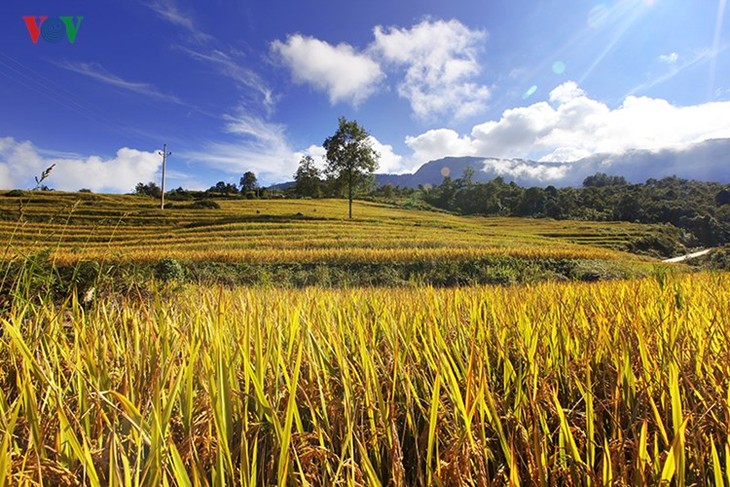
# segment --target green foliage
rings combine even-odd
[[[487,183],[473,183],[465,178],[454,180],[445,177],[442,184],[434,188],[422,189],[423,200],[434,207],[465,214],[495,215],[602,221],[620,221],[644,223],[668,223],[687,232],[688,237],[680,243],[690,246],[713,246],[730,242],[730,204],[725,204],[725,190],[721,184],[685,180],[674,177],[659,180],[651,179],[644,184],[629,184],[621,177],[610,176],[600,173],[585,179],[584,188],[522,188],[513,183],[506,183],[499,177]],[[663,252],[675,247],[658,241],[655,250]]]
[[[595,187],[618,186],[622,186],[628,184],[625,178],[621,176],[610,176],[601,172],[599,172],[594,175],[586,177],[583,182],[583,187]]]
[[[151,182],[144,184],[140,182],[135,187],[134,194],[140,196],[147,196],[155,198],[161,198],[161,190],[155,182]]]
[[[295,192],[298,197],[308,197],[313,198],[320,197],[322,192],[322,184],[321,171],[314,165],[314,160],[311,156],[307,155],[300,160],[298,169],[294,175],[295,183]]]
[[[155,277],[165,282],[174,281],[180,281],[184,279],[185,275],[185,271],[182,265],[178,260],[171,258],[164,258],[155,266]]]
[[[186,207],[193,209],[219,209],[221,208],[220,204],[215,201],[207,199],[201,199],[203,200],[198,200]]]
[[[327,138],[322,145],[326,151],[327,165],[326,172],[330,178],[337,180],[346,189],[349,202],[349,217],[352,218],[352,200],[357,191],[364,188],[368,189],[372,184],[373,173],[377,168],[379,155],[371,146],[369,133],[355,121],[349,121],[344,117],[340,117],[338,129],[333,136]]]
[[[208,189],[206,193],[216,193],[220,194],[225,195],[237,194],[239,192],[237,186],[233,184],[224,182],[225,181],[219,181],[213,186]]]
[[[186,190],[181,187],[177,187],[179,188],[166,192],[166,200],[181,201],[188,201],[194,199],[201,194],[201,192],[195,191]]]
[[[73,268],[73,272],[70,279],[69,284],[71,287],[75,287],[80,290],[85,290],[94,287],[100,275],[101,268],[99,263],[95,261],[81,261]]]
[[[715,254],[713,254],[711,261],[713,268],[725,270],[730,272],[730,246],[728,244],[722,248]]]
[[[246,171],[240,179],[239,184],[241,188],[241,193],[245,194],[252,193],[258,188],[258,184],[256,176],[252,171]]]

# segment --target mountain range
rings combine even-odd
[[[418,168],[414,173],[396,174],[376,173],[376,184],[415,188],[428,185],[440,185],[446,175],[454,179],[461,178],[468,167],[474,170],[472,180],[476,182],[487,182],[499,176],[507,182],[514,182],[523,187],[552,185],[557,187],[580,186],[586,177],[601,172],[613,176],[623,176],[631,183],[642,183],[651,178],[660,179],[671,175],[686,179],[730,183],[730,139],[711,139],[679,148],[671,148],[656,150],[632,150],[617,154],[596,154],[571,162],[551,162],[483,157],[448,157],[427,162]],[[274,185],[271,189],[282,189],[291,186],[292,182]]]
[[[686,179],[730,183],[730,139],[711,139],[679,149],[664,149],[656,151],[642,150],[633,150],[618,154],[597,154],[572,162],[541,162],[519,159],[503,159],[484,157],[448,157],[428,162],[411,174],[376,174],[376,180],[380,185],[391,184],[395,186],[416,188],[420,185],[440,185],[445,175],[455,179],[462,177],[465,170],[470,167],[474,170],[473,182],[487,182],[499,176],[507,182],[513,181],[521,186],[580,186],[585,178],[598,172],[602,172],[612,176],[623,176],[631,183],[642,183],[651,178],[658,179],[669,176],[676,176]]]

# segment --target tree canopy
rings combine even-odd
[[[316,166],[312,157],[307,155],[300,160],[298,169],[294,175],[295,183],[295,191],[298,197],[320,197],[322,181],[321,176],[321,172]]]
[[[691,246],[714,246],[730,242],[730,188],[717,183],[689,181],[675,177],[648,180],[643,184],[630,184],[622,177],[598,173],[585,179],[583,188],[556,188],[552,186],[525,188],[498,178],[486,183],[474,183],[464,178],[454,180],[446,177],[441,185],[422,191],[424,201],[435,207],[464,214],[496,215],[603,221],[622,221],[646,223],[667,223],[684,230],[686,243]]]
[[[223,181],[218,181],[214,186],[210,187],[207,191],[212,193],[229,194],[234,194],[239,192],[235,184],[227,183]]]
[[[146,184],[139,182],[135,187],[134,194],[142,196],[148,196],[156,198],[160,198],[161,194],[161,190],[158,185],[154,182],[150,182]]]
[[[345,117],[339,117],[338,122],[338,128],[334,135],[326,139],[323,144],[326,151],[327,166],[325,172],[345,188],[349,204],[349,217],[352,218],[352,203],[355,193],[361,189],[368,188],[372,183],[372,176],[378,165],[379,154],[372,148],[368,132],[354,120],[349,122]]]
[[[251,171],[246,171],[240,179],[239,184],[240,182],[241,192],[245,194],[256,190],[258,186],[256,175]]]

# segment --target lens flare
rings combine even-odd
[[[555,74],[562,75],[565,71],[566,67],[564,62],[560,61],[553,62],[552,69]]]
[[[602,27],[605,23],[609,14],[609,10],[604,4],[600,4],[593,7],[589,13],[587,22],[589,27],[594,28],[598,28]]]
[[[524,98],[525,100],[533,95],[534,95],[538,88],[537,85],[532,85],[522,96],[523,100]]]

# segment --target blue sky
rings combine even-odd
[[[335,131],[338,116],[356,119],[371,132],[383,172],[409,172],[428,160],[454,154],[569,162],[598,153],[678,148],[710,138],[730,137],[730,37],[726,0],[453,0],[402,0],[350,2],[324,0],[208,1],[7,0],[0,7],[0,188],[32,186],[33,177],[53,162],[57,164],[48,183],[58,189],[127,192],[139,181],[159,180],[161,159],[156,152],[166,142],[170,149],[168,187],[205,188],[220,180],[236,183],[244,171],[253,170],[263,185],[290,179],[304,154],[322,158],[322,141]],[[73,45],[64,35],[59,42],[33,41],[23,16],[83,16]]]

